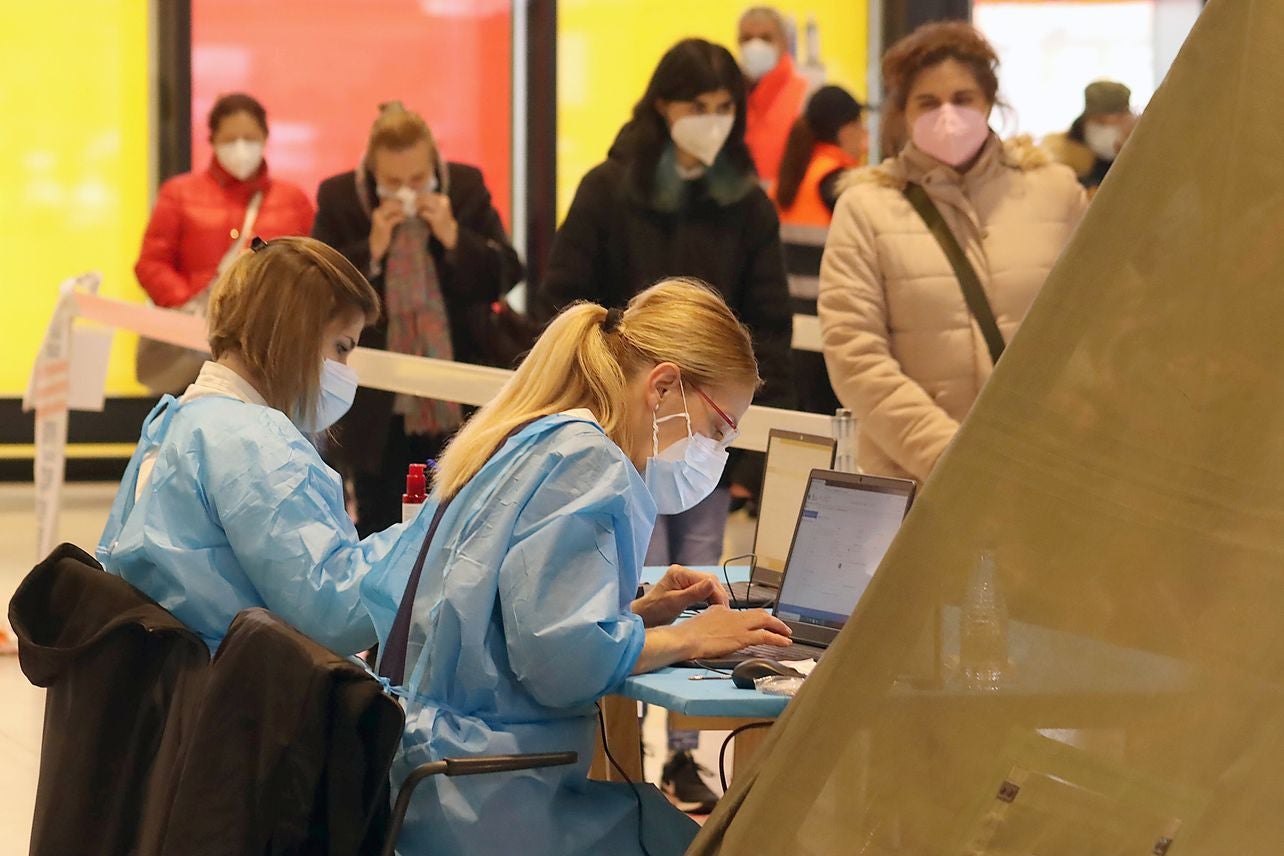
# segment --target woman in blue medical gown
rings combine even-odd
[[[553,322],[503,391],[461,430],[437,470],[433,497],[360,587],[383,646],[379,668],[406,703],[407,727],[391,778],[395,788],[417,764],[459,756],[575,750],[580,758],[575,766],[481,776],[427,779],[417,790],[397,851],[405,856],[442,853],[619,854],[641,852],[640,830],[650,854],[683,852],[697,828],[650,787],[587,781],[597,726],[595,702],[627,677],[689,658],[723,655],[749,643],[787,644],[788,628],[763,611],[731,612],[714,577],[675,567],[648,595],[636,599],[641,562],[657,513],[677,514],[702,500],[718,484],[728,447],[760,381],[749,335],[715,293],[695,282],[671,279],[638,295],[623,312],[588,304],[573,305]],[[716,605],[690,621],[671,624],[686,606],[706,599]]]
[[[378,318],[380,301],[370,285],[346,259],[327,246],[307,238],[284,238],[262,243],[239,259],[216,284],[208,310],[212,358],[181,398],[164,397],[149,416],[114,503],[96,554],[104,567],[154,598],[216,649],[237,611],[263,606],[338,653],[351,654],[372,646],[375,632],[357,591],[360,578],[394,542],[400,527],[360,542],[346,512],[341,479],[322,460],[304,433],[322,432],[345,412],[356,389],[356,377],[345,364],[364,327]]]

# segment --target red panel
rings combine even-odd
[[[426,117],[447,159],[480,166],[506,224],[509,220],[511,175],[511,4],[502,0],[272,0],[192,0],[193,163],[203,166],[210,157],[206,116],[219,94],[244,90],[259,99],[268,111],[271,134],[266,153],[274,175],[300,184],[312,197],[321,179],[354,167],[361,156],[379,103],[397,98]]]

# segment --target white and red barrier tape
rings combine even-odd
[[[87,274],[65,282],[34,368],[23,410],[35,411],[36,430],[35,481],[36,488],[37,558],[45,557],[57,543],[58,514],[65,466],[68,409],[102,409],[71,400],[72,381],[79,368],[73,333],[77,319],[91,321],[113,330],[126,330],[142,336],[193,349],[203,349],[208,345],[204,318],[173,310],[110,299],[98,295],[99,274]],[[479,406],[489,401],[512,375],[512,371],[359,348],[349,358],[362,386]],[[832,435],[832,420],[829,416],[753,406],[744,417],[736,447],[764,451],[771,428],[825,436]],[[101,401],[105,366],[96,391]]]

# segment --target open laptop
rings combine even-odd
[[[828,470],[833,467],[836,443],[833,438],[775,429],[769,431],[762,485],[759,495],[759,510],[755,533],[749,582],[738,582],[731,585],[730,594],[733,607],[768,606],[776,600],[810,472],[817,469]]]
[[[792,629],[794,643],[788,648],[765,645],[750,647],[724,657],[689,662],[683,665],[725,668],[755,656],[781,661],[818,658],[843,628],[872,579],[912,502],[917,485],[909,480],[817,470],[810,473],[778,597],[773,614]]]

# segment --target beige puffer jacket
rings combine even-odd
[[[992,135],[975,166],[963,176],[909,144],[897,158],[849,174],[838,204],[823,257],[818,308],[828,371],[839,400],[859,419],[858,463],[865,472],[926,479],[992,372],[989,352],[943,251],[902,192],[908,180],[923,185],[965,251],[985,290],[1005,339],[1010,341],[1087,206],[1084,192],[1069,167],[1051,163],[1046,154],[1025,139],[1004,143]]]

